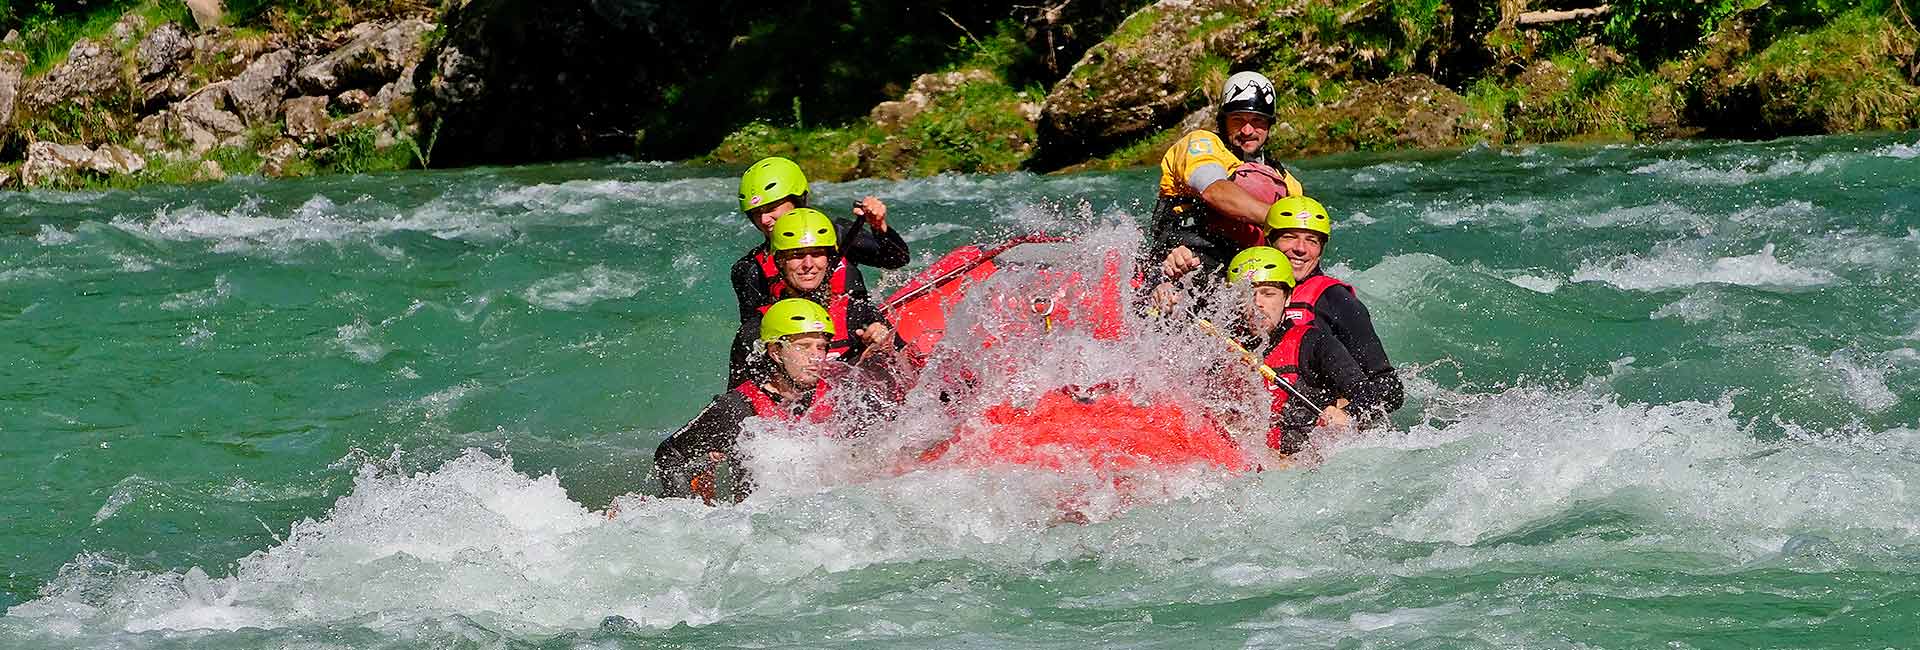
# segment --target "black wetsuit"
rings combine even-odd
[[[1314,325],[1318,329],[1325,329],[1342,343],[1366,375],[1367,394],[1378,398],[1381,413],[1371,416],[1375,418],[1399,409],[1404,404],[1404,386],[1395,371],[1374,328],[1369,312],[1353,292],[1345,286],[1335,285],[1325,290],[1313,306]],[[1324,275],[1317,265],[1315,270],[1300,280]]]
[[[847,284],[848,293],[862,299],[868,298],[868,290],[855,265],[864,265],[887,269],[900,269],[910,262],[911,256],[907,244],[896,229],[890,227],[887,232],[876,234],[868,227],[854,228],[858,222],[852,219],[834,219],[841,250],[849,262]],[[742,321],[757,318],[760,308],[772,304],[771,281],[765,274],[757,257],[768,250],[764,241],[734,263],[729,271]]]
[[[1309,399],[1322,406],[1332,406],[1338,397],[1346,397],[1351,403],[1344,409],[1358,420],[1381,412],[1384,396],[1376,391],[1354,357],[1338,339],[1318,327],[1312,327],[1302,336],[1298,357],[1299,379],[1295,384]],[[1320,414],[1296,397],[1286,400],[1284,409],[1274,424],[1284,432],[1279,450],[1283,453],[1296,453],[1304,443]],[[1278,331],[1263,351],[1263,359],[1268,359],[1281,338]]]

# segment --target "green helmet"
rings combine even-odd
[[[799,298],[787,298],[779,301],[767,309],[761,320],[759,340],[763,342],[775,341],[791,335],[811,333],[823,333],[831,337],[837,333],[833,320],[825,308],[810,300]]]
[[[769,243],[771,250],[775,252],[818,247],[837,247],[837,235],[835,226],[825,214],[811,208],[796,208],[784,214],[775,221],[769,232]]]
[[[1243,250],[1234,257],[1227,266],[1229,281],[1233,283],[1245,282],[1250,283],[1275,282],[1283,283],[1290,288],[1297,284],[1289,261],[1282,252],[1274,248],[1265,246],[1257,246]]]
[[[739,191],[740,206],[743,213],[773,203],[783,198],[804,196],[810,190],[806,177],[797,164],[788,159],[780,157],[768,157],[753,164],[742,176]]]
[[[1267,213],[1266,225],[1271,233],[1286,229],[1303,229],[1319,233],[1324,238],[1330,238],[1331,230],[1331,222],[1327,210],[1316,200],[1303,196],[1282,197],[1272,204]]]

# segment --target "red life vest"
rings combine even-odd
[[[754,382],[747,381],[734,388],[749,401],[757,416],[770,419],[791,420],[798,417],[786,409],[781,407],[773,401],[771,397]],[[808,422],[821,423],[831,416],[831,407],[824,398],[828,388],[826,381],[822,380],[816,383],[812,404],[805,416]]]
[[[827,355],[829,359],[837,359],[852,345],[853,339],[848,323],[848,306],[850,299],[845,293],[834,295],[824,306],[832,320],[835,332],[828,345]],[[758,307],[759,312],[764,315],[772,305]]]
[[[1317,302],[1327,289],[1337,286],[1346,287],[1350,292],[1354,291],[1352,285],[1326,275],[1317,275],[1302,281],[1294,288],[1289,297],[1289,304],[1285,310],[1285,319],[1300,324],[1309,324],[1314,320],[1313,308]]]
[[[764,280],[768,283],[770,295],[776,300],[780,298],[786,284],[782,281],[780,271],[772,253],[766,250],[762,250],[754,254],[761,268]],[[837,295],[846,293],[847,260],[843,257],[838,257],[835,262],[827,285],[831,293]]]
[[[1300,348],[1305,335],[1312,325],[1307,321],[1290,321],[1287,329],[1274,349],[1268,354],[1263,363],[1293,386],[1300,387]],[[1271,398],[1270,405],[1272,417],[1278,421],[1290,396],[1287,391],[1274,382],[1265,382]],[[1270,448],[1280,449],[1283,433],[1279,426],[1271,428],[1267,437],[1267,444]]]

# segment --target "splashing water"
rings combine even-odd
[[[1912,134],[1871,137],[1343,157],[1293,165],[1339,223],[1326,262],[1364,298],[1410,392],[1392,427],[1324,439],[1313,469],[1235,473],[1192,467],[1154,472],[1124,492],[1100,472],[936,462],[899,471],[902,453],[981,424],[996,404],[1031,407],[1061,386],[1123,385],[1129,398],[1211,412],[1252,408],[1223,349],[1206,337],[1123,309],[1119,336],[1067,321],[1034,337],[1033,294],[1062,286],[1061,269],[1129,269],[1151,172],[1045,177],[1021,175],[816,184],[817,203],[838,212],[862,194],[880,195],[916,250],[912,267],[868,277],[881,295],[954,246],[1042,228],[1081,237],[972,290],[903,407],[850,441],[758,424],[748,460],[763,489],[730,508],[648,497],[651,449],[719,389],[734,318],[723,271],[750,241],[722,172],[672,165],[587,164],[105,192],[0,194],[0,345],[13,363],[0,371],[0,458],[9,463],[0,545],[9,562],[0,645],[37,648],[834,646],[839,647],[1907,647],[1920,606],[1920,515],[1910,483],[1920,472],[1920,363],[1912,349],[1920,327]],[[1091,522],[1060,525],[1061,495],[1077,495]],[[1238,306],[1219,295],[1207,314],[1226,323]]]

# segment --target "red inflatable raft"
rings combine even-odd
[[[1201,464],[1233,472],[1250,470],[1254,465],[1240,448],[1211,418],[1191,403],[1132,395],[1123,387],[1107,385],[1095,387],[1064,386],[1044,393],[1031,406],[1002,403],[981,405],[979,419],[963,424],[955,437],[919,455],[922,464],[967,466],[1022,465],[1058,470],[1085,469],[1102,473],[1177,468]],[[1047,249],[1070,245],[1061,237],[1038,235],[1014,238],[992,246],[967,245],[950,252],[889,297],[882,306],[913,359],[925,364],[947,331],[949,313],[970,290],[1003,270],[1033,263],[1035,283],[1048,289],[1001,307],[1031,309],[1023,318],[1006,318],[999,335],[1041,335],[1059,325],[1073,325],[1107,341],[1124,335],[1125,280],[1118,254],[1108,254],[1101,278],[1088,278],[1044,268]],[[994,346],[996,339],[988,335],[977,343],[984,348]],[[1023,321],[1035,324],[1025,329],[1016,326]]]

